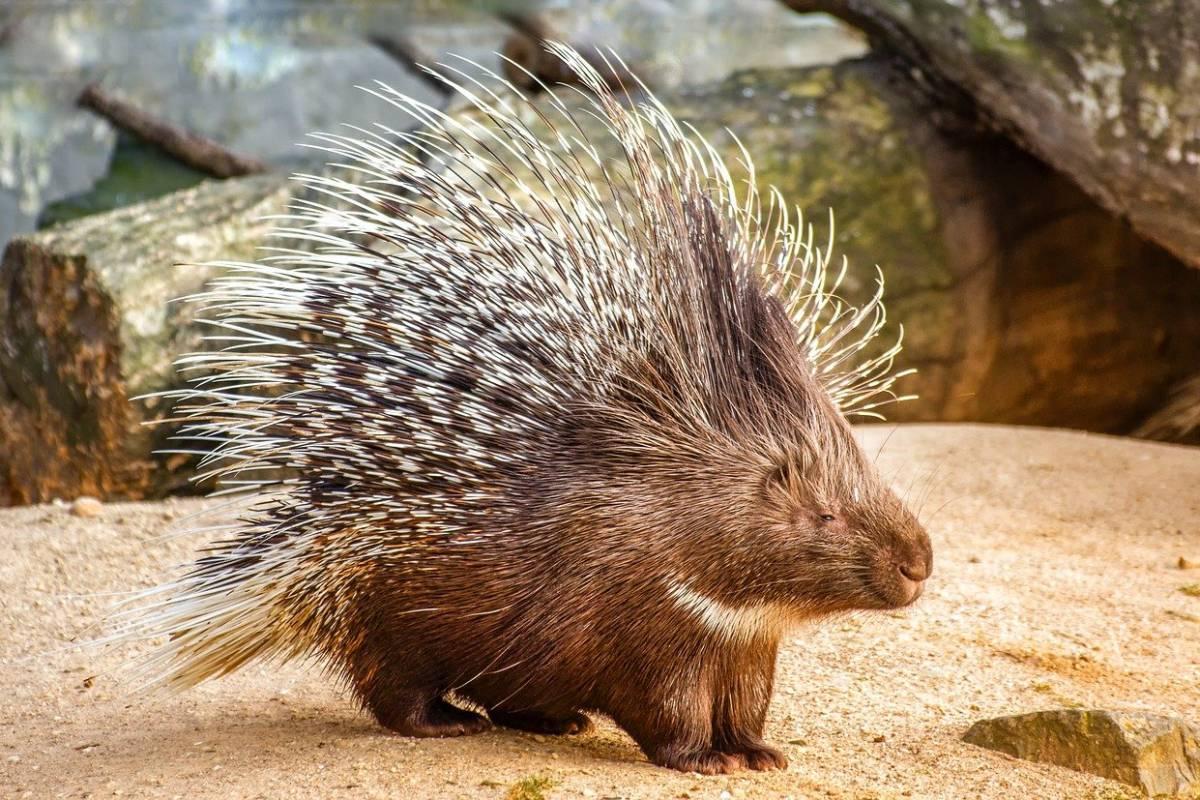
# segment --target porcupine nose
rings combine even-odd
[[[925,563],[913,562],[899,565],[898,569],[902,576],[908,580],[915,583],[922,583],[928,578],[928,570]]]
[[[916,601],[922,595],[925,579],[928,573],[923,564],[916,562],[899,564],[897,568],[899,575],[898,581],[900,592],[900,606],[908,605]]]
[[[924,584],[932,571],[932,551],[925,539],[920,546],[905,554],[897,561],[896,568],[900,577],[902,592],[906,597],[904,604],[915,602],[923,592]]]

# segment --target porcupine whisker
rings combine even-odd
[[[925,472],[924,485],[916,502],[912,504],[914,512],[918,519],[922,519],[925,505],[928,500],[931,493],[936,487],[935,482],[938,474],[947,461],[948,455],[943,455],[940,459],[931,466],[927,468]]]

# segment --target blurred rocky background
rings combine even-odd
[[[255,258],[276,215],[294,198],[288,172],[322,170],[321,153],[298,146],[310,131],[412,122],[357,87],[383,81],[436,107],[460,114],[437,80],[415,68],[417,62],[461,69],[454,52],[527,84],[526,74],[501,62],[500,51],[547,81],[570,79],[537,45],[545,37],[616,50],[672,110],[732,157],[738,138],[755,157],[760,183],[773,183],[827,235],[828,208],[836,210],[835,242],[852,266],[846,291],[852,297],[871,290],[876,263],[888,278],[889,324],[906,330],[903,364],[920,370],[902,388],[921,398],[885,409],[891,420],[968,420],[1066,427],[1200,444],[1200,0],[1030,3],[1013,0],[489,0],[9,0],[0,6],[0,246],[7,244],[0,267],[0,506],[75,497],[140,498],[190,490],[195,457],[166,453],[171,425],[142,425],[169,416],[169,402],[145,396],[181,385],[174,358],[205,345],[188,305],[168,301],[201,290],[212,270],[178,263]]]

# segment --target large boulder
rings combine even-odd
[[[897,53],[914,68],[917,83],[955,105],[972,105],[979,119],[1069,176],[1097,202],[1193,266],[1200,267],[1200,0],[1109,2],[1086,0],[1018,3],[997,0],[783,0],[795,10],[833,13],[867,32],[875,45]]]
[[[835,210],[835,246],[852,264],[844,290],[851,300],[861,299],[874,288],[874,264],[885,272],[891,334],[904,325],[906,346],[900,362],[920,370],[898,388],[920,395],[920,401],[886,408],[889,419],[1015,422],[1129,433],[1200,363],[1200,316],[1188,312],[1200,303],[1200,275],[1111,215],[1070,181],[998,135],[966,131],[948,132],[927,96],[905,91],[906,77],[893,59],[873,58],[814,68],[742,71],[723,81],[659,92],[660,99],[678,116],[706,135],[732,166],[740,159],[739,139],[755,160],[759,185],[774,184],[815,223],[819,241],[827,233],[827,210]],[[599,134],[591,137],[612,157],[611,143]]]
[[[798,67],[832,63],[865,54],[867,47],[862,34],[826,16],[796,15],[775,0],[561,0],[533,3],[508,0],[510,9],[538,10],[530,15],[543,34],[587,48],[611,49],[636,72],[638,77],[659,91],[721,80],[737,70]],[[533,45],[512,48],[510,39],[509,54],[534,71],[549,56]],[[520,82],[520,71],[509,71]]]
[[[0,249],[12,236],[35,229],[39,215],[47,205],[87,190],[107,171],[117,137],[107,121],[73,106],[73,91],[41,83],[22,85],[6,80],[0,84]],[[7,64],[0,48],[0,74]]]
[[[148,427],[142,424],[166,416],[170,404],[161,398],[139,396],[176,387],[181,381],[172,361],[180,354],[202,348],[202,332],[189,305],[170,302],[199,290],[211,275],[210,267],[176,265],[219,258],[254,258],[270,224],[260,217],[284,212],[290,193],[284,177],[264,177],[209,183],[141,205],[85,218],[74,223],[11,241],[0,264],[0,505],[37,502],[86,494],[107,497],[151,497],[179,487],[190,477],[193,461],[186,457],[154,454],[171,432],[170,426]]]
[[[128,147],[113,154],[117,135],[108,121],[75,106],[84,85],[95,80],[109,93],[166,122],[212,139],[237,153],[286,167],[316,159],[314,151],[297,147],[311,131],[334,129],[343,124],[367,126],[374,120],[375,107],[366,93],[355,88],[382,81],[435,106],[444,98],[410,69],[364,40],[365,33],[384,28],[399,34],[431,16],[422,8],[401,4],[362,4],[351,9],[320,4],[277,5],[241,0],[215,5],[208,3],[133,4],[114,15],[108,2],[81,0],[70,3],[18,3],[17,19],[0,46],[0,72],[6,79],[0,87],[0,249],[16,234],[34,230],[44,209],[57,201],[86,192],[107,173],[110,180],[76,209],[54,209],[55,220],[100,204],[110,208],[154,196],[177,167]],[[493,20],[488,42],[470,42],[479,52],[499,49],[504,30]],[[6,21],[0,8],[0,29]]]

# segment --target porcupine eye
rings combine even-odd
[[[820,514],[820,519],[824,522],[832,522],[836,519],[835,515],[827,513]]]

